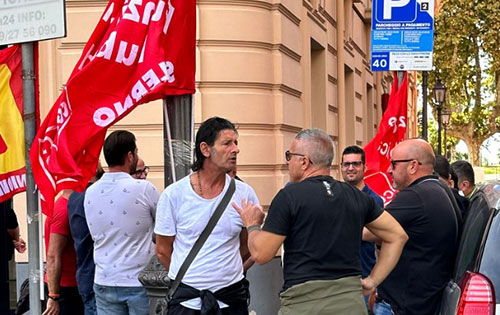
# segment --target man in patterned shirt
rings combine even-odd
[[[155,187],[148,181],[133,178],[130,174],[135,171],[138,159],[138,151],[133,134],[127,131],[119,130],[110,134],[104,142],[104,157],[110,169],[101,179],[87,189],[84,204],[87,222],[94,244],[94,258],[96,266],[94,282],[94,288],[98,314],[148,314],[149,308],[149,301],[145,289],[138,280],[138,274],[149,261],[154,252],[152,237],[156,207],[159,195]]]

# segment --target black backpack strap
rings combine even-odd
[[[207,225],[198,238],[184,261],[181,266],[178,272],[174,281],[171,286],[167,295],[167,300],[171,300],[180,283],[194,259],[204,244],[215,227],[217,223],[222,215],[233,195],[235,191],[235,180],[232,178],[228,189],[210,219]]]

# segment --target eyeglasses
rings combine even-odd
[[[416,159],[412,158],[413,159],[406,159],[392,160],[391,158],[390,162],[392,166],[393,170],[395,168],[397,163],[402,162],[409,162],[414,160],[418,162],[419,165],[421,165],[423,164]]]
[[[300,156],[307,157],[309,160],[311,164],[313,164],[312,160],[307,156],[303,154],[295,153],[293,153],[288,150],[285,153],[285,157],[286,161],[290,161],[292,156],[294,155],[296,156]]]
[[[364,164],[363,163],[362,161],[355,161],[351,162],[342,162],[341,166],[343,167],[341,168],[345,168],[347,169],[351,166],[356,167],[354,168],[359,168],[359,167]]]
[[[135,171],[132,175],[139,176],[142,174],[146,175],[147,177],[149,170],[149,166],[145,166],[143,169],[139,169]]]

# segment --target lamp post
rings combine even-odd
[[[445,101],[446,93],[446,89],[447,89],[445,85],[444,86],[439,78],[438,81],[434,87],[433,90],[434,101],[437,103],[438,121],[438,155],[441,155],[441,118],[442,105]]]
[[[444,156],[448,159],[449,159],[448,155],[447,140],[447,129],[450,123],[451,114],[451,110],[444,108],[442,111],[441,116],[442,114],[442,123],[444,130]]]

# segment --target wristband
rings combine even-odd
[[[50,293],[48,294],[48,298],[53,300],[55,301],[59,301],[60,299],[60,294]]]
[[[255,224],[247,227],[247,232],[248,234],[253,231],[255,230],[260,231],[261,231],[261,226],[259,224]]]

